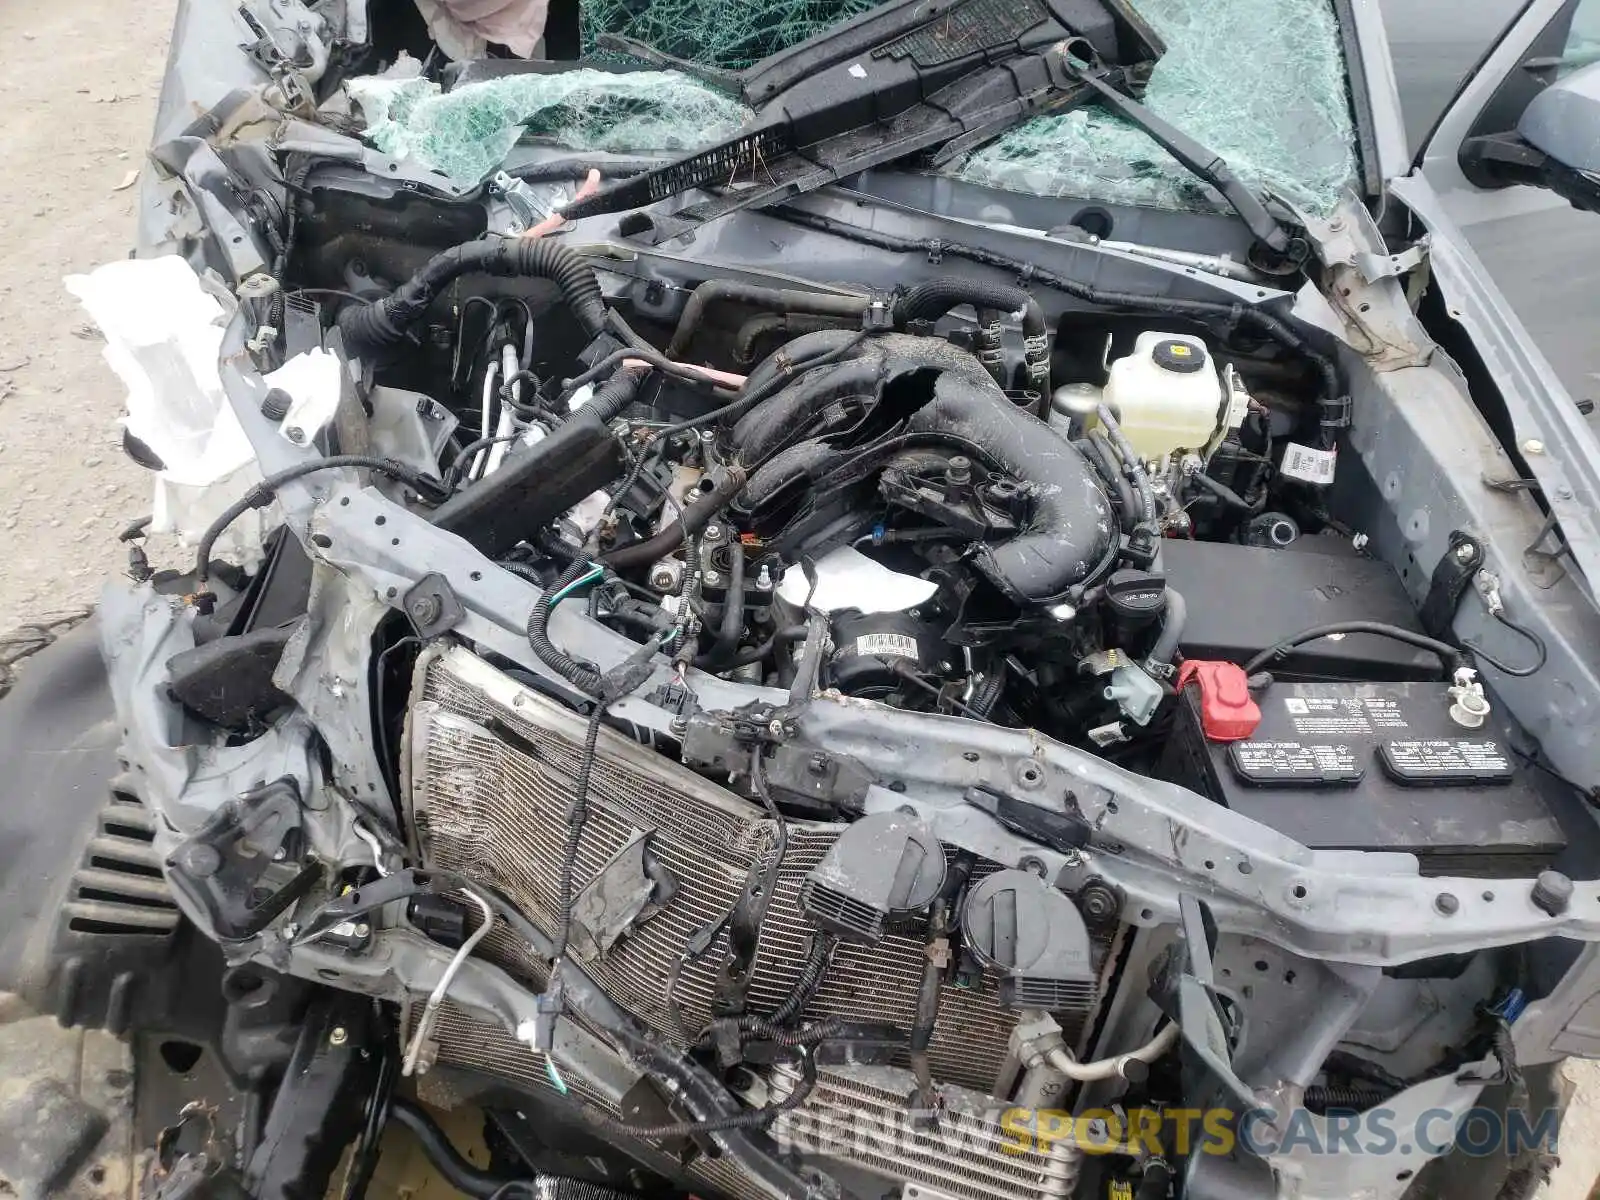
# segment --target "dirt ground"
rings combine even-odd
[[[100,340],[61,283],[62,277],[126,255],[131,245],[136,190],[129,177],[141,165],[164,67],[173,6],[169,0],[56,0],[48,5],[0,4],[0,143],[0,212],[0,420],[0,629],[32,616],[93,600],[105,579],[123,569],[127,558],[115,535],[150,509],[149,480],[120,449],[121,385],[102,360]],[[1579,1090],[1578,1107],[1562,1138],[1563,1166],[1544,1195],[1550,1200],[1585,1200],[1600,1173],[1600,1066],[1585,1062],[1567,1067]]]

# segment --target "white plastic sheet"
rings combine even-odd
[[[213,519],[261,478],[251,444],[226,400],[216,368],[227,310],[182,257],[112,261],[85,275],[67,276],[65,286],[82,304],[106,339],[104,358],[127,388],[125,427],[162,461],[154,492],[152,532],[173,532],[192,545]],[[237,521],[218,544],[217,553],[248,565],[260,560],[264,511]]]

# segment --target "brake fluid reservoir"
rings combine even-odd
[[[1138,336],[1133,353],[1112,362],[1104,394],[1105,403],[1118,413],[1122,430],[1138,454],[1149,460],[1184,450],[1197,451],[1206,446],[1224,418],[1222,386],[1215,365],[1202,341],[1189,336],[1149,331]]]

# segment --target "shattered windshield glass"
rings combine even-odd
[[[1255,190],[1273,193],[1319,216],[1332,210],[1342,190],[1356,179],[1355,139],[1338,26],[1329,0],[1139,0],[1137,8],[1166,42],[1167,50],[1153,70],[1145,100],[1147,107],[1222,156],[1241,179]],[[969,181],[1008,190],[1174,209],[1221,209],[1221,201],[1140,130],[1093,105],[1058,116],[1038,118],[1009,131],[946,172]]]
[[[1357,173],[1354,136],[1339,29],[1329,0],[1139,0],[1137,9],[1165,40],[1168,50],[1154,68],[1144,100],[1152,111],[1220,154],[1246,184],[1320,215],[1330,211]],[[523,135],[576,150],[687,152],[730,135],[751,114],[735,101],[679,72],[584,70],[512,75],[441,92],[430,80],[382,78],[351,81],[350,90],[367,115],[370,137],[387,154],[408,155],[465,183],[482,179]],[[1018,126],[944,170],[957,178],[1005,190],[1174,209],[1220,210],[1223,203],[1144,133],[1095,105],[1061,115],[1038,118]],[[701,65],[736,70],[872,7],[872,0],[692,0],[581,0],[587,52],[600,59],[621,57],[595,45],[600,34],[621,34]]]
[[[438,84],[425,78],[368,78],[349,81],[349,92],[366,114],[368,136],[384,153],[409,159],[465,185],[475,183],[497,168],[517,141],[527,137],[575,150],[627,153],[658,151],[685,153],[732,135],[752,114],[739,102],[677,72],[579,69],[564,72],[508,75],[441,92]]]

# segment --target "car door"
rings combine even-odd
[[[1389,181],[1389,193],[1407,207],[1430,238],[1429,266],[1449,317],[1461,325],[1500,392],[1513,434],[1506,449],[1519,459],[1535,481],[1588,580],[1600,579],[1600,444],[1582,412],[1476,249],[1467,231],[1491,221],[1523,222],[1556,199],[1549,185],[1593,182],[1581,169],[1556,177],[1557,161],[1524,141],[1520,125],[1600,78],[1600,0],[1530,0],[1467,79],[1421,149],[1409,176]],[[1572,320],[1586,321],[1593,290],[1583,271],[1600,277],[1600,213],[1571,214],[1594,250],[1586,255],[1569,244],[1539,247],[1548,259],[1553,283],[1578,289]],[[1593,145],[1600,146],[1600,120],[1593,131]]]
[[[1527,5],[1491,47],[1429,135],[1424,132],[1420,160],[1434,189],[1573,395],[1581,399],[1600,399],[1600,347],[1589,319],[1595,274],[1581,269],[1590,263],[1600,272],[1600,222],[1546,189],[1522,185],[1484,186],[1483,176],[1461,160],[1463,147],[1480,137],[1509,129],[1533,95],[1600,56],[1600,4],[1592,0]],[[1456,23],[1455,5],[1437,0],[1401,0],[1401,16],[1412,59],[1418,58],[1430,25]],[[1471,26],[1480,6],[1467,5],[1458,22]],[[1440,20],[1450,10],[1451,21]]]

